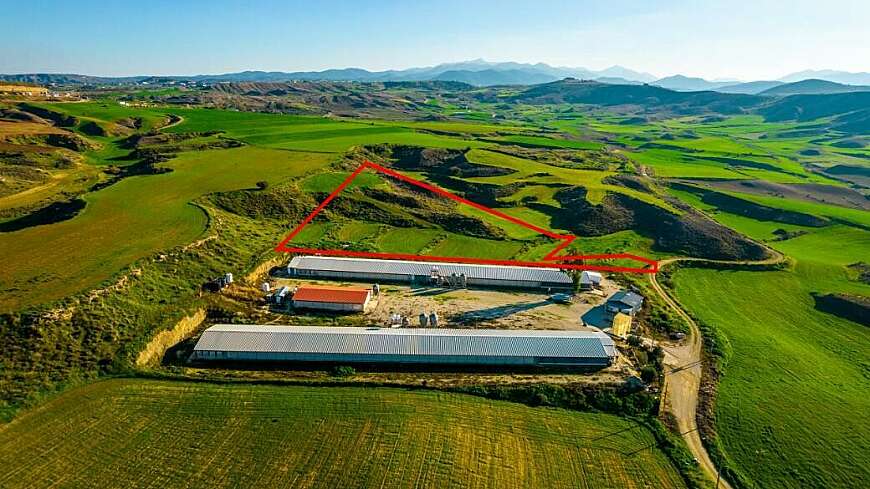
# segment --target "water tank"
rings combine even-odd
[[[421,329],[422,328],[426,328],[428,323],[428,317],[426,313],[425,312],[421,312],[419,316],[419,321]]]
[[[233,283],[233,274],[231,273],[226,273],[224,276],[225,283],[228,285]]]
[[[429,320],[430,326],[434,328],[439,326],[438,325],[438,317],[437,313],[433,311],[429,316]]]

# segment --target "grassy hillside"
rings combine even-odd
[[[715,425],[730,466],[758,487],[808,488],[813,487],[841,488],[860,487],[869,479],[870,430],[862,413],[869,413],[867,363],[870,356],[870,332],[867,328],[815,310],[809,293],[815,289],[813,277],[825,274],[825,269],[808,265],[795,272],[722,272],[692,269],[678,271],[675,277],[677,295],[690,311],[725,334],[731,347],[719,388]]]
[[[328,155],[267,150],[249,147],[236,149],[187,153],[167,165],[174,170],[164,174],[131,177],[104,189],[84,196],[87,206],[79,216],[67,221],[0,234],[0,247],[5,251],[0,258],[0,265],[6,272],[0,280],[0,311],[14,310],[32,304],[61,298],[106,280],[133,261],[158,250],[171,248],[194,240],[205,231],[207,217],[201,209],[191,205],[192,200],[208,193],[253,187],[256,181],[278,182],[293,176],[299,176],[328,163]]]
[[[685,485],[662,453],[650,447],[656,443],[650,432],[632,422],[612,416],[539,408],[454,394],[381,388],[322,388],[110,380],[70,391],[0,429],[0,487],[104,487],[122,480],[141,488],[186,487],[190,488],[253,487],[518,487],[679,488]]]

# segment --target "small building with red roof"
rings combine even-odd
[[[371,302],[372,290],[367,288],[311,285],[302,285],[296,291],[292,299],[293,308],[347,312],[364,312]]]

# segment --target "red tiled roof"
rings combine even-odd
[[[300,286],[293,297],[294,301],[341,303],[364,304],[369,293],[369,289],[354,287],[336,287],[322,286],[307,285]]]

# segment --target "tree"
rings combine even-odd
[[[351,376],[357,374],[354,368],[350,366],[335,366],[332,370],[332,375],[338,377],[346,377]]]
[[[641,378],[644,382],[648,384],[652,383],[656,379],[658,375],[656,369],[651,365],[646,365],[641,368],[640,374]]]

